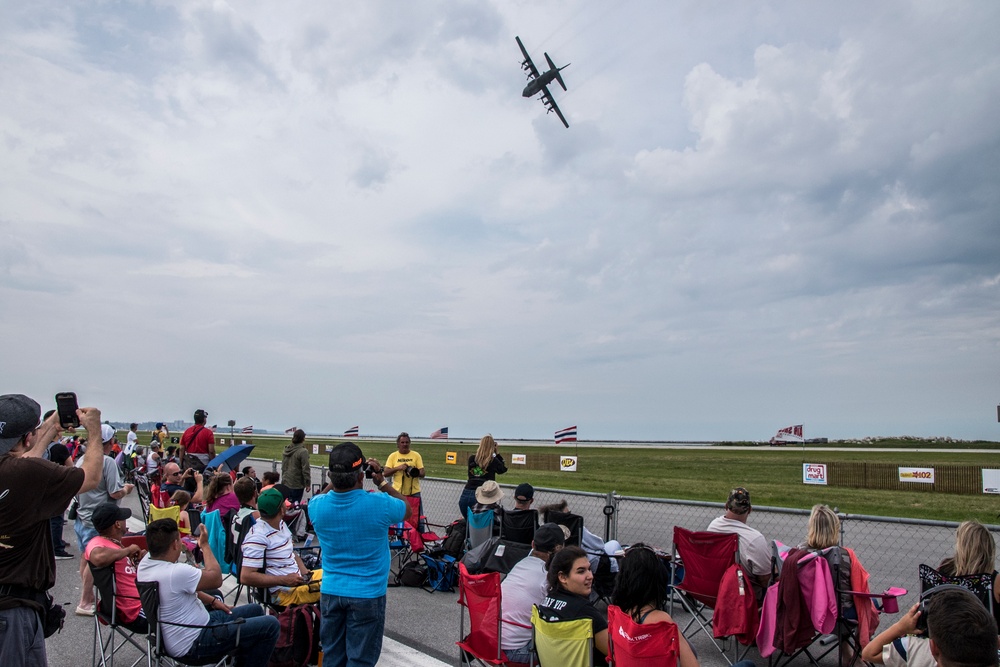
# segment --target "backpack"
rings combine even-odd
[[[456,559],[461,557],[465,550],[466,526],[466,519],[460,519],[451,523],[446,530],[446,537],[442,543],[441,548],[444,552]]]
[[[268,667],[301,667],[318,664],[320,645],[320,615],[316,604],[302,604],[287,607],[277,615],[280,629],[279,636],[268,663]]]
[[[457,561],[450,555],[442,553],[440,555],[420,554],[426,564],[427,578],[427,586],[424,590],[447,592],[453,592],[457,581]]]
[[[427,581],[428,575],[428,571],[426,567],[418,562],[414,561],[410,561],[403,565],[396,578],[400,585],[411,587],[421,587]]]

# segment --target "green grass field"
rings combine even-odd
[[[836,461],[868,461],[922,467],[944,464],[991,464],[1000,467],[1000,453],[978,454],[956,451],[941,453],[871,452],[861,448],[845,452],[804,452],[791,448],[749,447],[745,450],[578,448],[579,472],[512,470],[500,481],[515,484],[526,480],[536,486],[606,493],[613,490],[622,495],[723,502],[734,485],[750,488],[755,505],[806,508],[822,501],[847,513],[959,521],[974,518],[984,523],[999,523],[1000,497],[996,496],[858,489],[803,485],[802,463],[828,463]],[[446,465],[444,452],[475,449],[471,444],[420,442],[413,447],[422,454],[429,477],[466,479],[465,465]],[[280,460],[287,437],[254,435],[254,457]],[[366,455],[383,461],[396,448],[393,441],[358,441]],[[502,450],[509,464],[511,453],[573,453],[573,446],[518,448],[514,444]],[[312,455],[314,465],[326,465],[326,454]],[[320,448],[340,440],[322,440]],[[883,445],[871,442],[871,448]]]

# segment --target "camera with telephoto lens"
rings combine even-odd
[[[420,472],[418,468],[411,466],[407,466],[405,473],[405,475],[414,478],[419,477]]]

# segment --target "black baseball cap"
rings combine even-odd
[[[528,483],[521,483],[516,488],[514,494],[515,499],[528,501],[533,499],[534,491],[533,486]]]
[[[93,511],[91,521],[97,531],[103,531],[110,527],[117,521],[127,519],[133,514],[129,508],[120,507],[114,503],[110,502],[105,502],[97,506]]]
[[[352,442],[344,442],[337,446],[330,452],[329,459],[329,468],[331,472],[338,473],[343,473],[359,471],[366,460],[360,448]]]
[[[563,530],[556,523],[547,523],[542,525],[536,530],[532,541],[535,549],[542,552],[549,553],[553,552],[556,548],[564,546],[565,542],[565,538]]]
[[[10,394],[0,396],[0,455],[8,453],[18,442],[25,435],[38,427],[41,413],[40,405],[32,399],[22,394]]]

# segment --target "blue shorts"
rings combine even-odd
[[[87,544],[90,540],[98,535],[98,531],[89,523],[84,523],[82,519],[77,518],[75,522],[74,528],[78,541],[78,547],[82,557]]]

